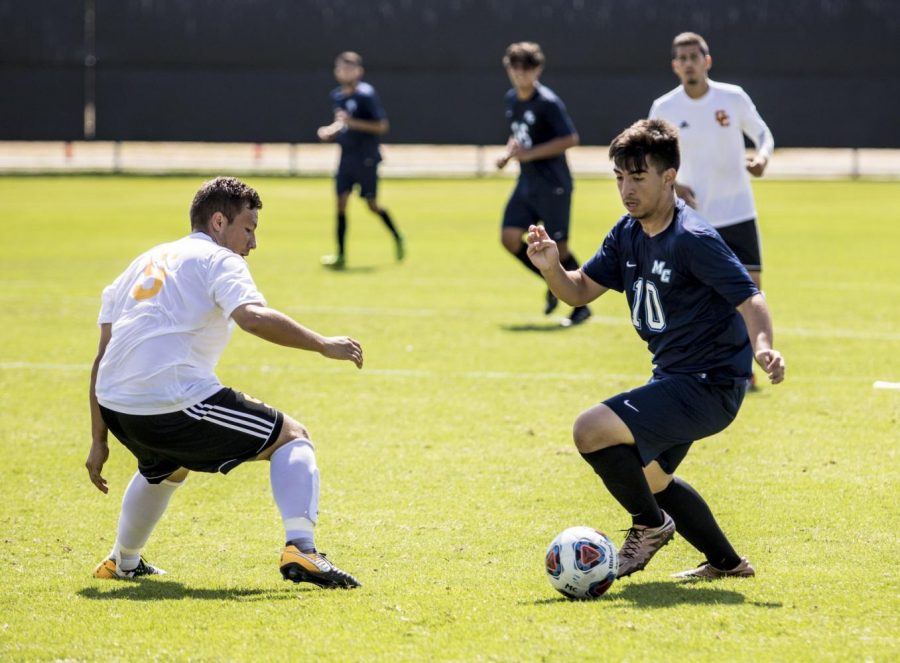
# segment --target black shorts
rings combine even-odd
[[[517,185],[507,203],[504,213],[502,227],[520,228],[526,230],[530,225],[542,222],[549,236],[555,241],[563,241],[568,240],[571,202],[571,192],[561,187],[555,190],[536,192],[525,192],[521,186]]]
[[[159,483],[181,467],[194,471],[226,474],[242,462],[252,459],[277,440],[283,424],[284,414],[263,403],[230,388],[223,388],[212,396],[181,411],[157,415],[134,415],[121,413],[99,406],[103,419],[112,433],[138,459],[138,471],[151,483]]]
[[[338,196],[351,192],[354,186],[358,184],[361,197],[367,199],[377,199],[378,176],[377,171],[379,161],[372,158],[362,159],[342,160],[335,177],[336,191]]]
[[[749,271],[761,271],[761,242],[756,219],[750,220],[727,226],[716,228],[722,238],[735,254],[744,267]]]
[[[736,417],[746,391],[746,382],[740,379],[732,385],[710,385],[691,375],[676,375],[653,379],[646,385],[618,395],[604,401],[623,421],[631,431],[643,465],[656,460],[666,473],[673,474],[694,441],[717,433],[726,428]]]

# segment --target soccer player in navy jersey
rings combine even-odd
[[[361,55],[348,51],[338,55],[335,61],[334,75],[340,85],[330,93],[334,114],[334,123],[318,128],[317,135],[322,142],[336,141],[341,147],[341,158],[335,178],[337,199],[337,254],[322,257],[322,264],[335,269],[343,269],[346,263],[345,242],[347,224],[346,213],[347,203],[354,186],[358,185],[361,197],[365,199],[371,212],[379,216],[394,239],[396,258],[400,262],[406,253],[404,241],[387,210],[379,206],[377,199],[378,165],[382,160],[378,138],[389,130],[389,122],[374,87],[362,80],[364,73]]]
[[[573,183],[565,155],[566,150],[579,144],[578,134],[562,100],[551,90],[539,82],[545,59],[539,45],[531,42],[511,43],[504,56],[503,63],[513,87],[506,94],[506,116],[511,132],[505,152],[495,163],[502,170],[512,158],[520,162],[520,175],[504,211],[501,235],[502,245],[527,268],[539,276],[539,272],[528,258],[524,237],[529,225],[541,222],[557,245],[564,268],[572,270],[577,269],[579,264],[568,248],[570,212]],[[580,324],[591,316],[588,306],[577,306],[564,322],[565,326]],[[548,315],[556,308],[559,299],[548,289],[544,313]]]
[[[772,345],[773,331],[767,302],[735,255],[706,221],[674,194],[680,158],[676,128],[662,120],[641,120],[616,137],[609,148],[620,195],[627,212],[610,231],[597,253],[578,270],[567,270],[560,264],[558,247],[541,226],[529,227],[528,254],[558,298],[574,306],[587,304],[610,289],[625,292],[634,328],[653,354],[653,373],[648,384],[612,397],[579,415],[572,430],[577,449],[633,520],[620,552],[619,578],[643,569],[655,553],[670,540],[676,530],[706,557],[699,567],[675,575],[681,578],[749,577],[756,574],[748,560],[738,555],[720,528],[702,496],[674,472],[694,441],[720,432],[734,420],[742,401],[754,358],[774,385],[784,381],[785,362]]]

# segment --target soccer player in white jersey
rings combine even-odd
[[[676,193],[714,227],[746,268],[757,287],[761,287],[761,249],[755,208],[749,176],[762,177],[774,147],[773,136],[749,97],[741,87],[711,80],[708,76],[712,61],[706,41],[696,33],[687,32],[676,35],[672,47],[672,69],[681,81],[681,86],[654,100],[648,118],[666,120],[678,128],[681,157]],[[756,154],[748,159],[745,155],[745,134],[756,146]]]
[[[336,567],[316,550],[313,533],[318,511],[319,477],[313,444],[305,427],[290,417],[253,398],[221,384],[213,371],[236,325],[265,340],[289,347],[318,352],[327,358],[350,361],[361,369],[364,355],[358,342],[346,336],[323,337],[269,306],[256,287],[245,259],[256,246],[256,231],[262,203],[256,191],[235,178],[220,177],[205,183],[195,196],[190,209],[191,235],[143,252],[103,293],[99,317],[100,343],[91,374],[90,395],[92,443],[86,463],[90,479],[103,494],[109,489],[101,473],[109,454],[107,436],[110,431],[138,460],[138,468],[125,491],[113,552],[93,571],[96,578],[117,579],[166,573],[144,561],[141,552],[174,493],[191,471],[227,473],[245,461],[269,460],[272,491],[283,520],[287,542],[281,556],[280,569],[284,579],[327,587],[353,588],[360,585],[354,577]]]

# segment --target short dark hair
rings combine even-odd
[[[612,142],[609,149],[609,157],[619,169],[628,172],[646,171],[652,163],[659,174],[670,168],[678,169],[680,165],[680,155],[677,129],[668,122],[658,119],[644,119],[636,122],[619,134]]]
[[[234,177],[224,177],[220,176],[204,183],[197,192],[192,202],[190,209],[191,228],[195,230],[205,230],[210,219],[216,212],[220,212],[231,222],[245,207],[252,209],[262,209],[262,202],[258,194],[255,190]]]
[[[672,55],[674,59],[676,55],[676,49],[679,47],[697,45],[704,56],[709,56],[709,49],[707,43],[703,37],[696,33],[692,32],[684,32],[677,35],[674,39],[672,45]]]
[[[543,66],[545,61],[544,55],[539,44],[532,42],[518,42],[508,45],[502,61],[504,66],[519,66],[525,69],[534,69]]]
[[[361,67],[363,66],[363,59],[358,53],[351,51],[345,51],[337,55],[335,60],[335,64],[344,63]]]

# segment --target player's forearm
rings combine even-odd
[[[773,349],[773,327],[771,317],[764,297],[760,292],[745,300],[737,309],[744,320],[752,347],[755,354],[762,350]]]
[[[376,135],[384,135],[389,129],[389,124],[387,120],[365,120],[353,118],[348,118],[345,122],[347,127],[353,130]]]
[[[553,139],[535,146],[520,153],[518,157],[520,162],[525,162],[551,158],[562,154],[570,148],[577,146],[579,142],[579,138],[577,134],[571,134],[571,135]]]
[[[569,271],[565,270],[558,262],[555,266],[541,272],[550,289],[560,300],[573,307],[586,305],[595,298],[584,279],[581,270]]]
[[[99,404],[96,398],[96,380],[98,368],[101,357],[99,354],[94,362],[91,373],[89,389],[89,401],[92,437],[94,444],[107,444],[108,440],[108,428],[102,418],[100,411]]]
[[[243,330],[267,341],[287,347],[322,353],[325,347],[325,339],[317,333],[305,327],[279,311],[271,308],[254,305],[242,307],[240,313],[236,311],[234,315],[236,321]]]

